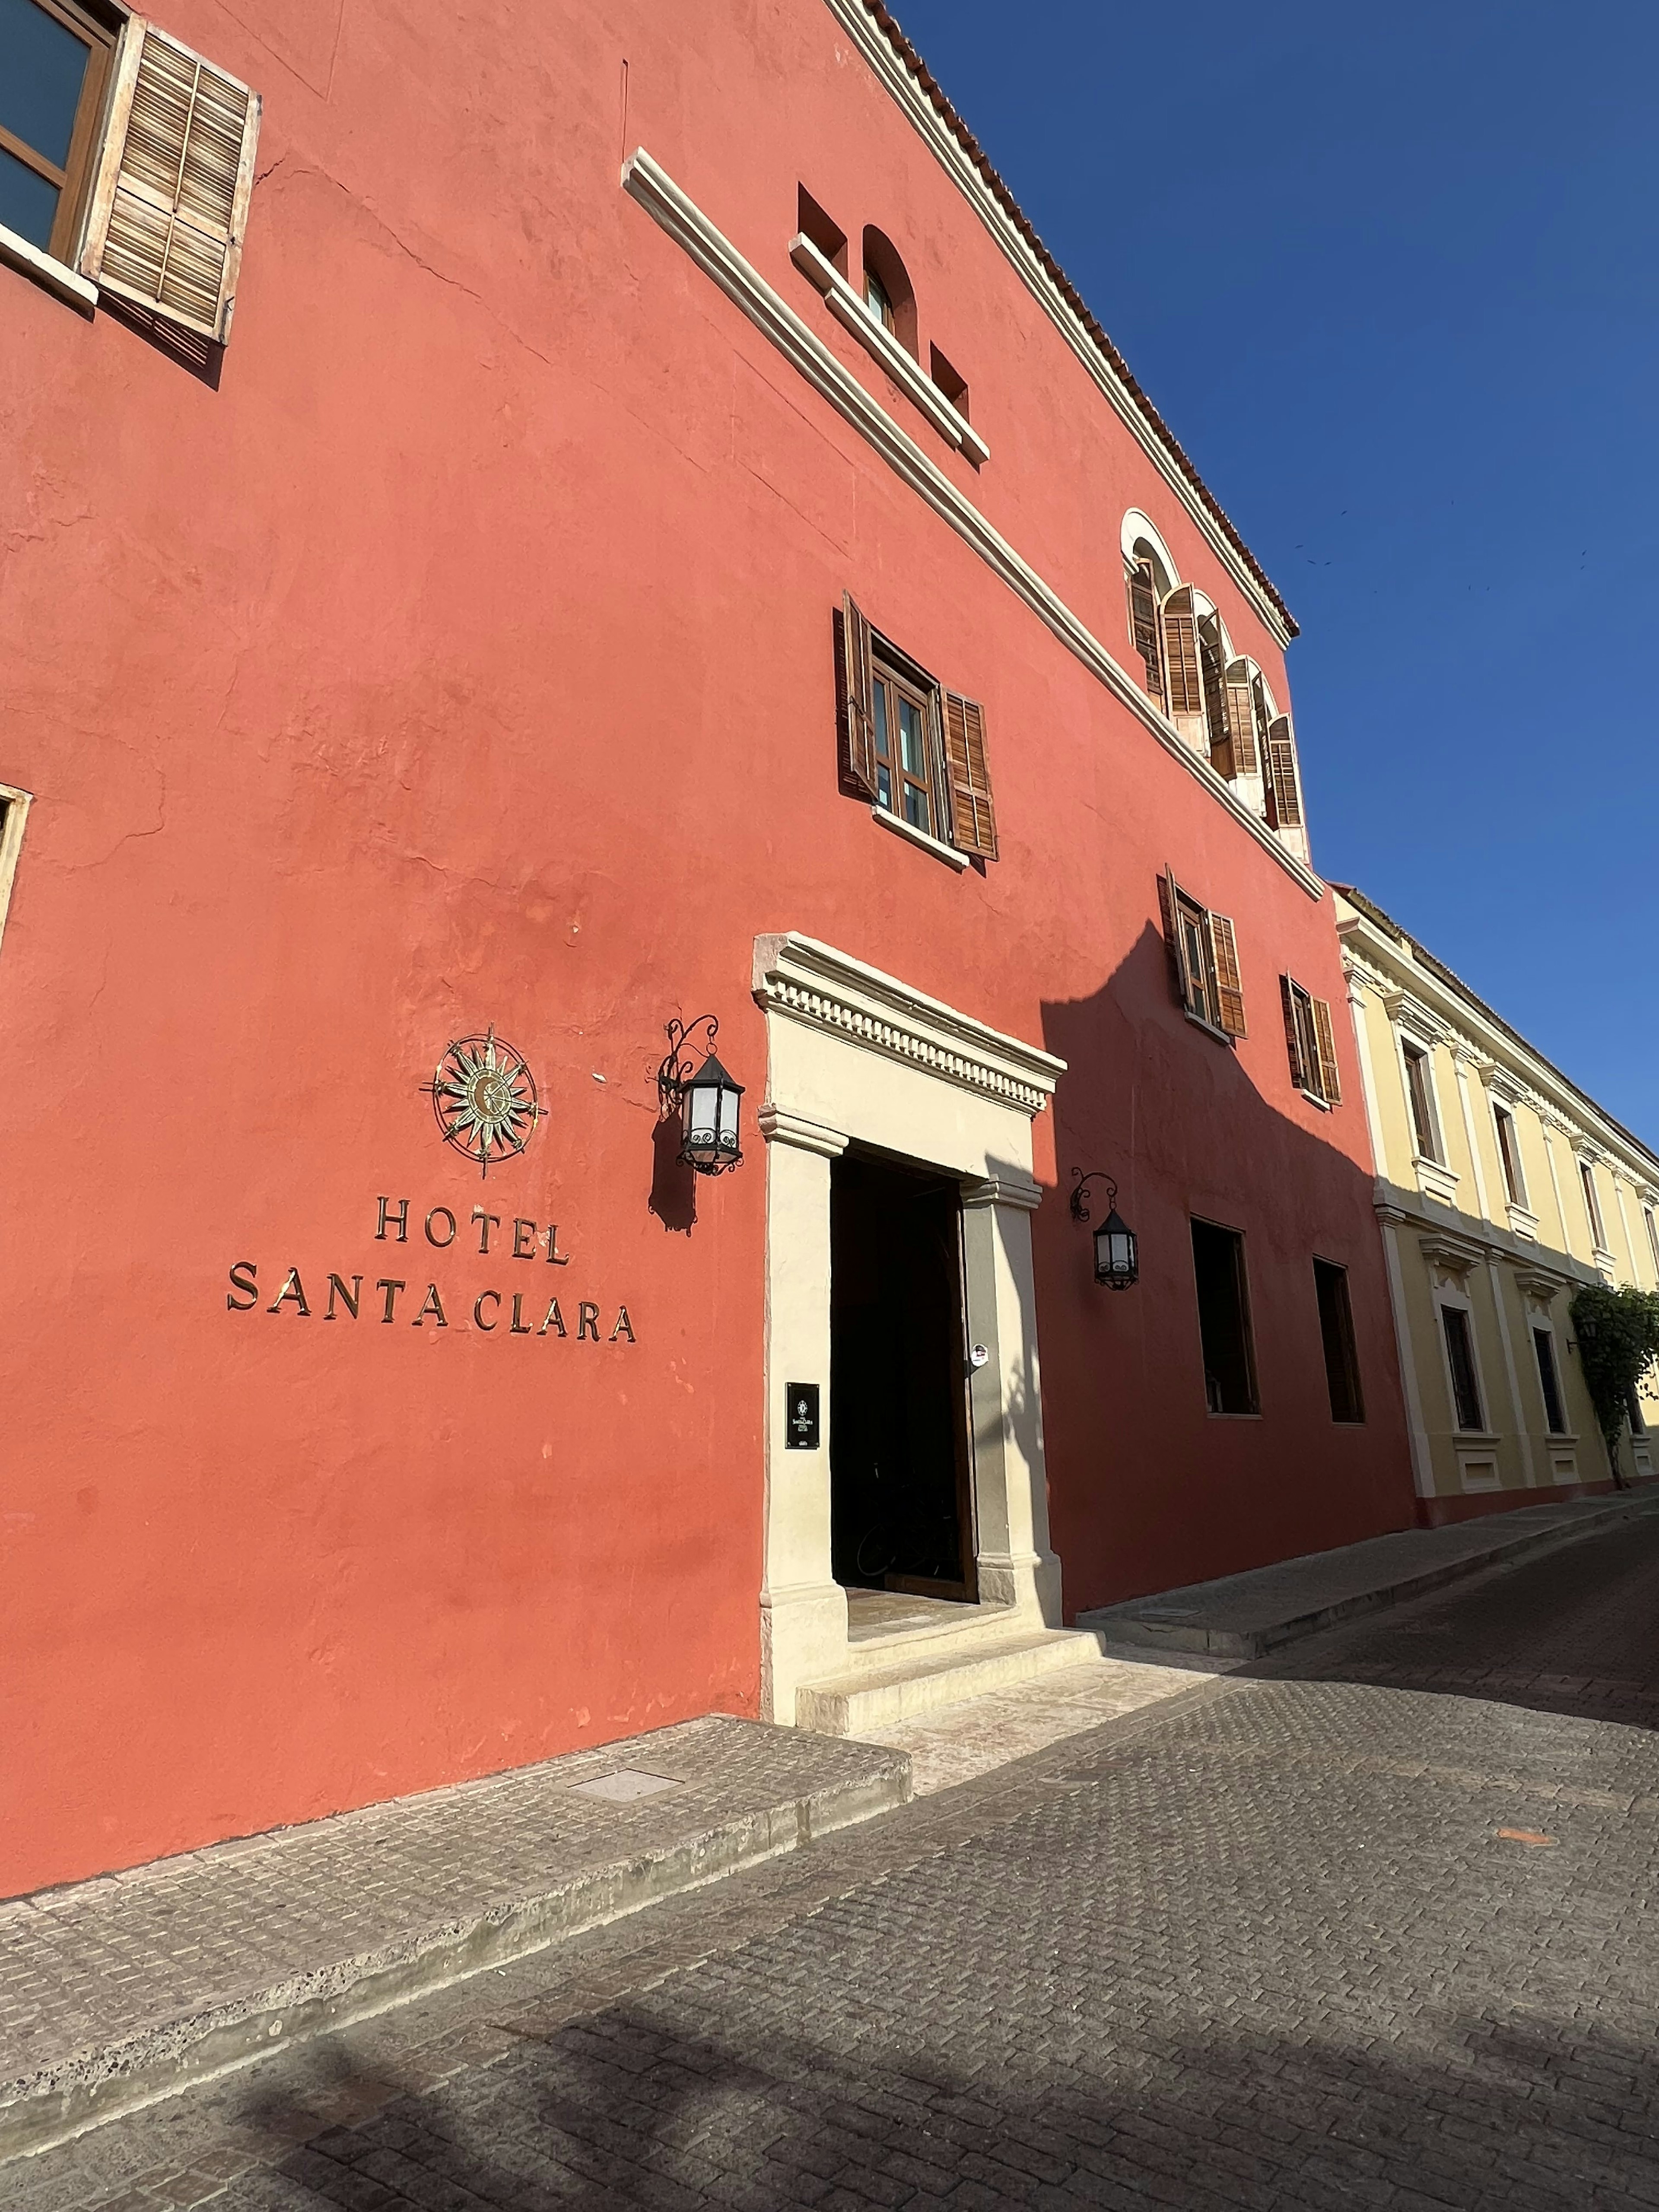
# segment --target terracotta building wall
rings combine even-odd
[[[4,270],[0,490],[9,526],[0,611],[0,779],[35,793],[0,961],[6,1640],[2,1893],[79,1875],[757,1700],[761,1469],[764,1023],[746,994],[757,931],[809,932],[1072,1062],[1036,1145],[1044,1181],[1107,1165],[1141,1235],[1146,1280],[1122,1300],[1093,1290],[1084,1238],[1052,1200],[1036,1224],[1051,1492],[1069,1608],[1401,1524],[1411,1501],[1358,1097],[1330,1118],[1292,1099],[1278,1011],[1279,969],[1341,1001],[1333,919],[884,465],[617,185],[623,151],[642,143],[919,441],[932,437],[788,264],[799,182],[853,237],[875,222],[905,253],[930,338],[968,378],[988,466],[927,448],[1115,654],[1127,660],[1118,524],[1140,505],[1285,696],[1273,644],[975,216],[819,0],[718,0],[697,21],[646,3],[406,10],[285,0],[264,28],[211,0],[171,0],[164,25],[264,94],[265,118],[234,335],[216,386],[106,313],[92,323]],[[1003,857],[958,877],[838,792],[831,611],[849,587],[877,625],[987,710]],[[667,1016],[712,1010],[748,1099],[749,1163],[699,1193],[689,1235],[653,1212],[654,1068]],[[522,1161],[480,1176],[439,1143],[422,1086],[449,1039],[493,1025],[530,1058],[550,1112]],[[1249,1232],[1265,1418],[1220,1424],[1205,1416],[1185,1218],[1194,1208]],[[1252,1035],[1233,1055],[1183,1021],[1164,978],[1154,878],[1163,865],[1237,921]],[[1313,1250],[1351,1266],[1371,1419],[1332,1430],[1309,1271]],[[472,1325],[484,1289],[562,1302],[564,1340]],[[512,1218],[556,1224],[564,1267],[510,1257]],[[325,1319],[328,1271],[365,1277],[362,1319]],[[379,1199],[410,1200],[409,1242],[376,1239]],[[227,1269],[257,1262],[258,1306],[230,1311]],[[441,1205],[462,1224],[444,1252],[420,1226]],[[297,1267],[312,1311],[267,1310]],[[600,1341],[576,1340],[580,1301],[598,1306]],[[472,1207],[504,1217],[484,1257]],[[448,1326],[412,1316],[436,1282]],[[407,1283],[388,1326],[379,1279]]]

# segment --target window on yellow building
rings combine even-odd
[[[1428,1052],[1415,1044],[1405,1043],[1402,1051],[1414,1139],[1419,1157],[1440,1164],[1444,1164]]]
[[[1495,1105],[1493,1109],[1498,1151],[1507,1198],[1510,1203],[1523,1208],[1528,1205],[1527,1193],[1519,1151],[1518,1134],[1513,1115],[1504,1105]]]
[[[1549,1431],[1553,1434],[1565,1434],[1566,1427],[1554,1354],[1553,1332],[1547,1328],[1535,1328],[1533,1332],[1535,1354]]]
[[[1451,1380],[1455,1425],[1460,1431],[1484,1432],[1484,1417],[1469,1315],[1462,1308],[1443,1304],[1441,1310],[1443,1335]]]
[[[1594,1249],[1600,1253],[1607,1249],[1603,1223],[1592,1162],[1580,1159],[1578,1166],[1588,1224]]]

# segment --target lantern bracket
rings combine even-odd
[[[672,1018],[665,1026],[670,1048],[659,1067],[657,1077],[660,1112],[665,1116],[675,1111],[700,1063],[698,1056],[689,1049],[687,1041],[698,1030],[707,1030],[704,1059],[714,1054],[719,1024],[716,1016],[707,1014],[685,1024]]]
[[[1086,1174],[1075,1168],[1072,1170],[1074,1184],[1069,1200],[1069,1209],[1073,1220],[1085,1225],[1091,1218],[1088,1185],[1097,1179],[1103,1181],[1107,1187],[1109,1212],[1115,1208],[1118,1194],[1118,1187],[1115,1180],[1103,1170],[1093,1170]]]

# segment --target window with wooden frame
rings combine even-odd
[[[0,223],[31,245],[65,264],[73,263],[97,161],[105,97],[119,27],[64,0],[0,0]]]
[[[1428,1052],[1422,1047],[1402,1042],[1401,1050],[1414,1141],[1419,1157],[1437,1164],[1444,1164]]]
[[[978,702],[950,691],[870,625],[848,594],[840,610],[838,645],[843,775],[854,791],[870,799],[875,808],[932,840],[971,857],[992,861],[998,854],[995,815],[988,771],[984,709]]]
[[[0,0],[0,222],[29,244],[91,279],[100,289],[217,343],[228,337],[252,177],[261,102],[256,94],[140,16],[106,15],[70,0]]]
[[[1659,1224],[1652,1207],[1644,1206],[1644,1215],[1650,1249],[1656,1273],[1656,1279],[1659,1281]]]
[[[1231,1041],[1248,1036],[1234,926],[1228,917],[1208,910],[1181,889],[1170,869],[1158,878],[1161,910],[1175,995],[1190,1018]]]
[[[1455,1421],[1458,1431],[1485,1433],[1484,1416],[1469,1312],[1462,1307],[1443,1304],[1440,1309],[1444,1341],[1451,1382]]]
[[[1156,550],[1145,538],[1135,540],[1127,563],[1127,584],[1131,641],[1142,665],[1143,679],[1148,696],[1162,711],[1168,711],[1162,607],[1172,586],[1166,568]]]
[[[1556,1435],[1565,1434],[1567,1430],[1554,1352],[1553,1331],[1546,1328],[1534,1328],[1533,1333],[1535,1356],[1548,1432]]]
[[[1595,1184],[1593,1162],[1580,1158],[1578,1167],[1587,1219],[1594,1249],[1601,1253],[1607,1250],[1601,1212]]]
[[[1291,1079],[1295,1086],[1316,1103],[1332,1109],[1341,1102],[1340,1083],[1334,1048],[1334,1036],[1328,1002],[1316,999],[1288,975],[1281,975],[1281,996]]]
[[[1237,658],[1227,665],[1221,696],[1222,740],[1212,746],[1212,763],[1231,781],[1259,775],[1267,721],[1262,682],[1246,659]]]
[[[1265,793],[1268,825],[1277,830],[1303,828],[1304,818],[1296,747],[1288,715],[1279,715],[1269,724],[1265,750]]]
[[[20,789],[0,785],[0,935],[3,933],[19,861],[26,818],[31,805],[31,794]]]
[[[1313,1266],[1332,1419],[1341,1424],[1363,1424],[1364,1413],[1346,1267],[1316,1258]]]
[[[1521,1158],[1517,1130],[1513,1114],[1505,1105],[1495,1103],[1492,1109],[1498,1150],[1508,1202],[1524,1210],[1528,1205],[1527,1188]]]

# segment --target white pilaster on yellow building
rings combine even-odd
[[[1376,1188],[1422,1518],[1433,1523],[1612,1486],[1607,1455],[1584,1383],[1568,1315],[1572,1293],[1583,1283],[1659,1287],[1659,1159],[1565,1078],[1420,945],[1356,890],[1337,886],[1336,907],[1377,1178]],[[1619,1449],[1622,1478],[1644,1480],[1655,1473],[1650,1428],[1659,1425],[1659,1397],[1636,1399]]]

